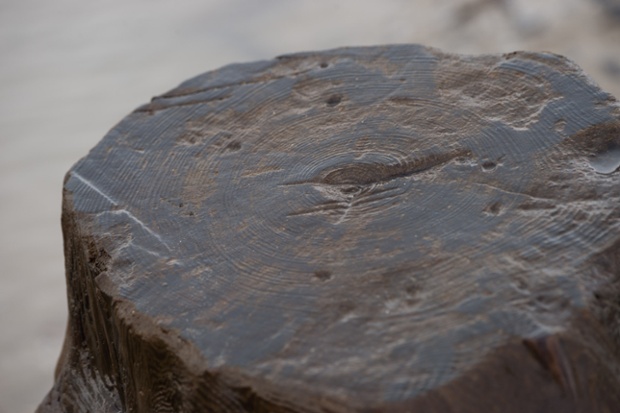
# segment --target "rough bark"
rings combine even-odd
[[[130,114],[67,174],[64,186],[63,222],[70,316],[66,342],[53,388],[38,412],[537,412],[613,412],[620,402],[620,104],[590,81],[574,63],[554,54],[521,52],[489,56],[458,56],[415,45],[341,49],[285,56],[269,61],[228,66],[187,81]]]

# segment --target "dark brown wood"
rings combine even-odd
[[[593,84],[574,63],[554,54],[521,52],[479,57],[453,55],[415,45],[341,49],[285,56],[269,61],[229,66],[191,79],[131,113],[67,174],[64,187],[63,222],[70,316],[66,342],[53,389],[38,411],[42,412],[615,412],[620,403],[620,104]]]

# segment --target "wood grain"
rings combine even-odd
[[[38,411],[207,412],[518,412],[529,411],[612,412],[620,403],[620,105],[588,79],[575,64],[557,55],[519,52],[506,55],[458,56],[415,45],[339,49],[285,56],[269,61],[232,65],[195,77],[139,108],[115,126],[97,146],[68,172],[64,188],[63,221],[70,315],[67,339],[55,386]]]

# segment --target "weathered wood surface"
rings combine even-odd
[[[70,321],[55,385],[39,412],[162,412],[614,412],[620,402],[620,106],[566,59],[552,54],[520,53],[475,57],[452,55],[419,46],[390,46],[297,54],[268,61],[230,66],[196,77],[141,107],[116,126],[65,178],[63,214]]]

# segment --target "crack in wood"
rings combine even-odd
[[[320,172],[316,178],[302,181],[291,182],[283,185],[311,184],[330,199],[317,205],[287,214],[287,216],[295,216],[325,214],[330,214],[336,212],[343,212],[335,224],[343,223],[354,207],[398,196],[401,193],[390,193],[398,188],[377,188],[377,186],[387,184],[399,178],[406,178],[441,166],[459,157],[471,157],[471,151],[464,149],[459,149],[444,153],[434,153],[412,160],[397,164],[367,163],[355,163]]]
[[[454,151],[446,153],[429,154],[418,159],[407,161],[403,163],[388,164],[376,163],[356,163],[335,169],[331,171],[319,178],[310,182],[320,183],[327,185],[366,185],[384,183],[398,178],[407,177],[420,173],[445,164],[458,157],[467,157],[471,156],[471,151],[463,149],[459,149]]]

